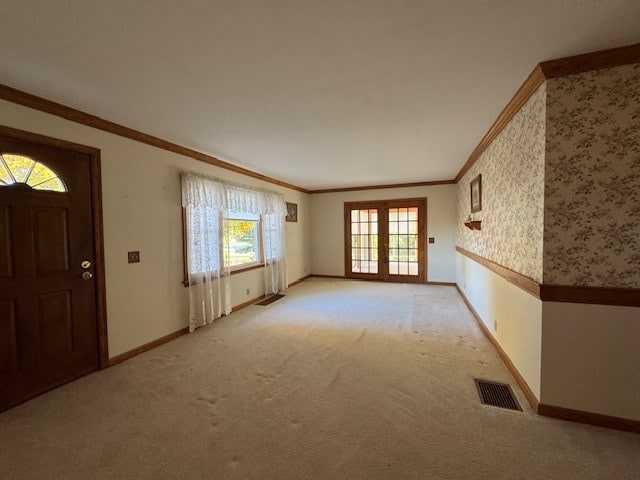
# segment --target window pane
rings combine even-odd
[[[224,219],[224,255],[225,265],[231,267],[256,263],[260,262],[259,253],[259,234],[258,221],[251,220]]]
[[[392,274],[398,274],[398,262],[389,262],[389,273]]]
[[[42,164],[36,164],[33,169],[28,179],[28,184],[32,186],[41,184],[55,177],[55,173],[48,168]]]
[[[10,176],[8,171],[4,164],[4,163],[0,158],[0,181],[5,184],[9,184],[13,183],[13,181]]]
[[[36,190],[45,190],[61,192],[65,192],[66,188],[60,179],[56,177],[56,178],[51,179],[33,187]]]
[[[414,262],[410,262],[412,263],[409,263],[409,275],[417,276],[418,274],[418,264]]]
[[[3,154],[3,157],[13,176],[16,182],[26,183],[26,180],[32,169],[35,163],[32,159],[27,157],[16,155],[7,154]]]
[[[404,275],[408,274],[408,265],[406,262],[402,262],[400,263],[399,264],[399,274]]]
[[[356,209],[351,211],[350,215],[351,221],[351,245],[352,273],[373,273],[377,272],[378,224],[377,225],[378,214],[377,209]]]
[[[44,190],[60,192],[66,192],[67,190],[61,179],[49,168],[43,164],[37,162],[28,157],[10,154],[0,155],[0,186],[7,186],[16,183],[24,183],[36,190]]]

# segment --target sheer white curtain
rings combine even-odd
[[[187,252],[190,298],[190,331],[212,322],[216,318],[231,312],[230,284],[230,269],[224,265],[224,252],[223,221],[228,212],[257,214],[261,217],[265,291],[267,295],[277,293],[287,288],[285,232],[286,203],[282,194],[233,184],[188,173],[182,173],[182,203],[186,210]]]
[[[286,205],[284,215],[280,212],[263,214],[262,219],[262,228],[264,259],[265,266],[264,270],[265,288],[265,294],[268,295],[274,294],[284,290],[288,287],[285,253],[285,237],[284,233],[285,229]]]
[[[226,208],[226,198],[224,186],[215,181],[189,174],[182,174],[182,204],[186,211],[187,253],[190,306],[189,330],[193,331],[198,327],[208,324],[220,317],[231,312],[230,279],[230,269],[224,265],[223,221]]]
[[[265,290],[266,295],[274,294],[284,290],[288,287],[286,268],[285,229],[285,218],[287,214],[286,203],[283,195],[275,192],[269,192],[236,185],[226,184],[227,206],[229,210],[234,212],[260,214],[261,216],[264,270]]]

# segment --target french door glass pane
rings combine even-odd
[[[378,213],[377,209],[360,209],[351,211],[351,242],[352,252],[351,273],[363,273],[378,274]]]
[[[389,275],[401,275],[418,276],[418,208],[412,207],[410,208],[390,208],[388,217],[389,227]]]

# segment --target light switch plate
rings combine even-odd
[[[428,243],[430,244],[434,244],[435,242],[435,238],[433,237],[428,237]]]
[[[129,252],[128,253],[128,263],[139,263],[140,261],[140,252],[138,251],[131,251]]]

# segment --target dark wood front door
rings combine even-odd
[[[345,273],[348,278],[355,278],[393,282],[418,283],[426,283],[426,199],[405,199],[398,200],[345,203]]]
[[[92,209],[91,157],[85,153],[0,135],[0,410],[8,408],[52,388],[98,368],[98,332],[96,318],[95,248]]]

